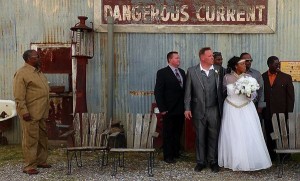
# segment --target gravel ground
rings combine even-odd
[[[112,170],[112,161],[110,158],[108,166],[102,167],[98,165],[96,153],[88,152],[83,153],[83,167],[77,167],[75,162],[73,162],[72,174],[67,176],[66,155],[62,148],[51,150],[49,158],[49,162],[53,167],[49,169],[39,169],[40,173],[37,175],[29,175],[22,173],[22,159],[12,160],[1,161],[0,168],[0,181],[18,181],[22,180],[26,181],[43,180],[101,180],[105,181],[110,180],[122,180],[126,181],[139,180],[181,180],[185,181],[202,180],[281,180],[300,180],[300,163],[296,161],[288,161],[284,166],[284,174],[282,178],[277,178],[277,168],[275,164],[271,168],[264,170],[252,172],[234,172],[228,169],[221,168],[220,173],[213,173],[208,168],[199,173],[193,171],[194,166],[195,166],[193,154],[189,154],[183,159],[178,160],[176,164],[167,164],[162,161],[162,156],[161,154],[156,157],[154,172],[154,177],[148,177],[147,172],[147,158],[145,154],[125,154],[125,168],[118,168],[118,172],[115,177],[111,176]]]

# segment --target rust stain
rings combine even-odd
[[[129,94],[135,96],[149,96],[154,95],[154,91],[129,91]]]

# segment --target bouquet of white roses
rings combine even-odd
[[[235,94],[241,95],[239,94],[246,95],[247,97],[251,97],[251,94],[260,88],[260,87],[255,78],[247,76],[243,76],[235,82],[234,86]]]

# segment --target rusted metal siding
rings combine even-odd
[[[249,52],[254,60],[252,66],[262,72],[267,70],[266,59],[272,55],[276,55],[282,60],[299,60],[300,35],[298,35],[300,15],[299,9],[300,1],[296,0],[277,0],[277,19],[276,32],[272,34],[204,34],[200,33],[190,34],[182,34],[163,33],[159,34],[143,33],[115,33],[114,38],[114,67],[115,71],[114,114],[115,120],[125,121],[125,112],[142,113],[149,112],[154,98],[153,92],[157,70],[167,65],[166,54],[170,51],[178,51],[181,57],[181,67],[185,70],[189,67],[199,63],[198,52],[200,47],[209,46],[214,50],[222,52],[225,66],[228,59],[243,52]],[[30,43],[70,43],[70,28],[78,22],[77,15],[84,15],[89,17],[88,21],[94,21],[94,0],[83,1],[79,0],[17,0],[5,1],[1,0],[0,5],[0,14],[2,18],[0,26],[0,60],[1,64],[0,71],[0,99],[13,99],[12,90],[12,81],[14,72],[25,63],[21,57],[23,51],[30,48]],[[106,111],[107,99],[107,75],[109,74],[107,64],[107,33],[95,33],[95,57],[88,61],[87,70],[87,105],[90,112]],[[8,137],[10,143],[20,143],[20,133],[18,119],[14,119],[12,129],[3,134]],[[299,90],[300,86],[298,81],[294,83],[296,95],[295,111],[300,112]],[[58,77],[54,76],[50,78],[52,82],[61,82]]]
[[[2,66],[0,68],[0,99],[9,99],[13,100],[12,87],[13,76],[16,70],[21,67],[24,63],[22,58],[22,54],[26,49],[30,49],[30,43],[70,43],[71,34],[69,29],[77,23],[77,16],[82,15],[90,17],[90,21],[93,21],[93,0],[88,0],[84,1],[80,0],[12,0],[10,1],[0,0],[0,14],[2,18],[0,26],[0,61]],[[4,133],[10,144],[16,143],[20,143],[21,134],[19,122],[18,118],[14,118],[12,128]],[[51,77],[52,82],[61,82],[58,78]]]

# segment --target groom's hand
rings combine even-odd
[[[185,111],[184,114],[186,119],[191,119],[192,117],[192,115],[191,111]]]

